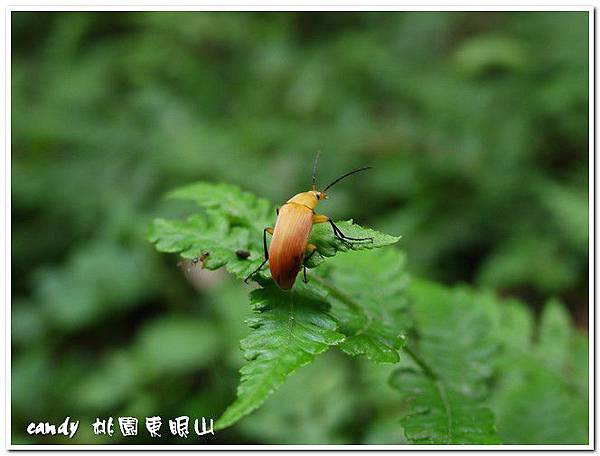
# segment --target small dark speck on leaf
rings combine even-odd
[[[239,259],[245,259],[249,258],[250,254],[250,252],[245,250],[238,250],[237,249],[236,254]]]

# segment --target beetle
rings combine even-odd
[[[291,289],[302,266],[303,267],[304,283],[308,282],[306,274],[306,263],[317,250],[317,246],[308,242],[313,224],[327,223],[331,225],[335,237],[346,244],[351,244],[351,241],[359,242],[368,241],[372,242],[374,238],[355,238],[346,236],[334,222],[328,216],[315,213],[315,209],[319,202],[327,198],[327,190],[343,179],[353,174],[373,168],[368,166],[351,171],[337,178],[321,191],[317,190],[316,179],[316,173],[319,157],[318,152],[313,165],[312,187],[310,191],[299,193],[288,200],[276,211],[277,217],[275,228],[267,227],[263,231],[264,260],[259,267],[246,277],[245,282],[261,270],[268,261],[273,279],[282,290],[287,290]],[[269,250],[267,246],[267,234],[271,234],[272,238]]]

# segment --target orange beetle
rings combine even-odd
[[[327,198],[326,191],[341,180],[355,173],[372,168],[370,166],[361,168],[345,174],[335,180],[322,191],[316,190],[316,171],[319,157],[318,153],[313,166],[312,185],[312,190],[295,195],[277,210],[277,221],[274,229],[269,227],[265,228],[263,232],[263,243],[265,259],[258,268],[245,279],[246,283],[254,275],[261,270],[264,265],[269,262],[271,274],[274,280],[281,289],[286,290],[291,289],[301,268],[304,267],[304,282],[307,283],[306,270],[306,261],[316,252],[317,246],[307,242],[314,224],[327,222],[331,224],[335,237],[345,243],[350,243],[349,241],[372,241],[372,238],[354,238],[344,235],[334,222],[326,215],[316,214],[314,210],[320,201]],[[269,251],[267,248],[267,233],[273,235]]]

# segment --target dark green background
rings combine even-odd
[[[183,214],[160,198],[167,190],[197,180],[226,181],[278,203],[309,187],[313,154],[322,150],[320,176],[323,183],[354,167],[370,164],[376,169],[337,186],[320,209],[336,219],[353,218],[362,224],[401,236],[410,273],[450,284],[465,282],[524,299],[536,311],[549,296],[564,300],[581,331],[587,331],[588,291],[588,15],[582,12],[228,13],[60,13],[12,12],[12,409],[13,443],[62,441],[28,438],[23,431],[31,420],[63,421],[67,415],[83,420],[74,443],[146,442],[146,432],[130,440],[90,437],[90,423],[98,416],[216,416],[233,400],[242,358],[237,341],[246,332],[247,288],[220,273],[193,272],[189,282],[174,257],[158,254],[144,238],[152,217]],[[400,443],[397,415],[381,406],[393,392],[384,384],[389,371],[331,353],[294,376],[262,410],[214,438],[213,443]],[[504,432],[505,443],[522,443],[524,437]],[[168,438],[164,423],[162,443],[184,443],[182,439]]]

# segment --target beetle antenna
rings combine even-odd
[[[331,187],[343,179],[351,175],[365,170],[371,169],[374,167],[370,166],[365,166],[367,167],[360,168],[347,173],[338,178],[328,185],[323,191],[324,192],[325,192]]]
[[[316,155],[313,166],[312,181],[312,188],[313,192],[317,188],[316,181],[316,175],[318,163],[321,151],[319,150]]]

